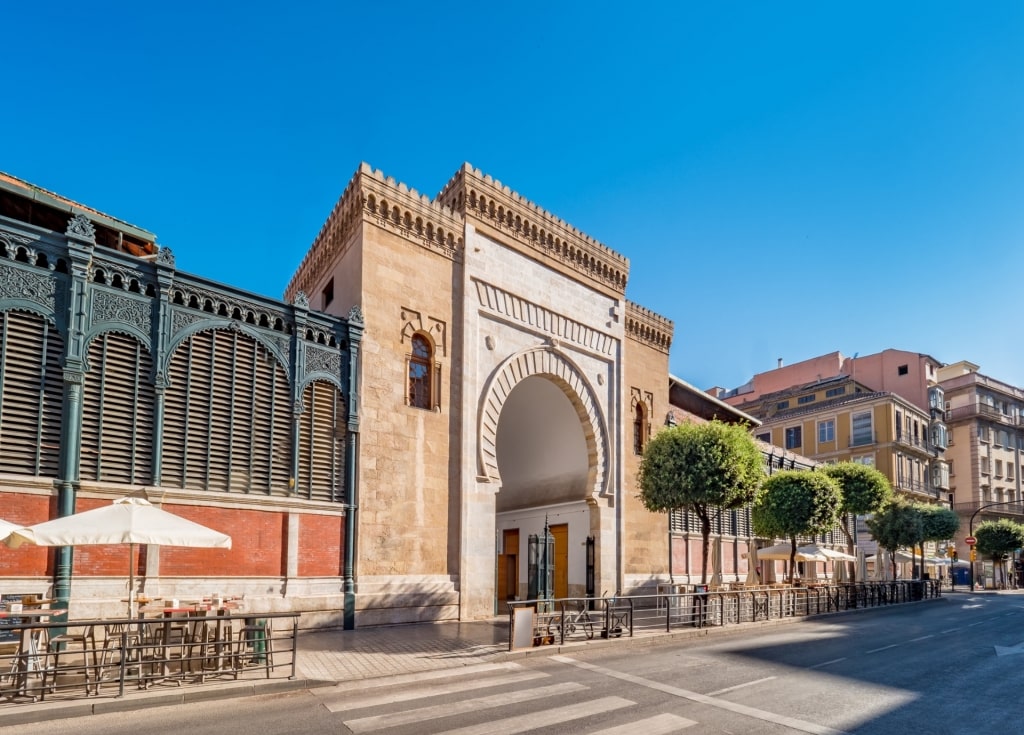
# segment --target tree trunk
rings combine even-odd
[[[709,548],[709,541],[711,526],[709,516],[705,509],[697,508],[695,511],[701,521],[702,545],[702,559],[701,584],[707,584],[707,567]]]
[[[845,523],[840,526],[847,541],[847,551],[852,556],[856,556],[856,551],[853,537]],[[850,582],[856,584],[858,580],[856,578],[856,562],[842,562],[848,564]]]
[[[794,535],[791,539],[791,553],[789,567],[789,580],[791,585],[795,582],[795,566],[796,562],[795,558],[797,549],[797,543],[796,538]]]

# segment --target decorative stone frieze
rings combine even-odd
[[[341,353],[337,350],[331,350],[316,345],[306,344],[305,349],[305,360],[306,374],[325,373],[339,379],[341,374]]]
[[[208,315],[198,313],[184,309],[176,308],[171,312],[172,337],[176,337],[181,332],[185,330],[192,325],[208,319]]]
[[[637,341],[645,344],[668,355],[674,331],[674,325],[672,321],[631,301],[627,301],[625,328],[627,336]]]
[[[395,232],[452,260],[462,259],[464,219],[449,208],[363,163],[350,181],[286,289],[284,298],[289,299],[299,290],[312,292],[328,266],[344,255],[365,222]]]
[[[56,307],[56,281],[53,275],[45,273],[35,273],[19,267],[0,263],[0,299],[10,299],[25,300],[39,305],[48,313],[52,314]]]
[[[474,279],[479,300],[480,306],[494,314],[573,344],[609,357],[614,351],[615,341],[613,337],[564,316],[550,309],[531,302],[496,286]]]
[[[570,267],[603,287],[621,295],[625,292],[629,266],[628,259],[573,227],[479,170],[465,163],[437,196],[437,201],[468,217],[479,220],[537,252]]]
[[[138,299],[105,290],[96,289],[92,300],[91,321],[93,325],[107,322],[122,323],[132,325],[148,335],[151,328],[151,307],[148,299]]]

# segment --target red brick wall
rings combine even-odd
[[[171,547],[160,547],[160,574],[166,576],[268,576],[277,577],[285,575],[286,517],[284,513],[198,506],[168,505],[165,510],[232,536],[232,549],[214,549]]]
[[[300,524],[298,577],[320,576],[341,576],[343,571],[343,518],[339,516],[303,515],[300,519]]]
[[[187,548],[166,546],[160,548],[160,575],[172,577],[207,576],[281,577],[286,575],[287,531],[287,514],[283,512],[244,510],[214,507],[168,504],[163,507],[167,511],[232,536],[232,549]],[[341,576],[343,564],[343,516],[301,515],[299,525],[298,576]],[[129,548],[122,545],[77,546],[74,551],[73,574],[81,576],[109,576],[128,575],[129,563],[134,563],[136,576],[144,576],[146,547],[135,549],[133,562],[129,560]],[[56,517],[56,497],[4,491],[0,496],[0,518],[21,525],[31,525]],[[0,546],[0,576],[53,576],[53,549],[26,545],[15,550]],[[108,499],[79,498],[76,504],[76,513],[110,504]]]
[[[48,520],[56,513],[56,499],[50,496],[12,492],[0,494],[0,519],[19,525],[31,525]],[[50,573],[50,549],[26,545],[16,549],[10,549],[0,544],[0,576],[44,576]],[[127,571],[127,557],[123,558],[122,570]]]

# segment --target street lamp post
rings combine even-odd
[[[983,505],[974,511],[969,520],[969,536],[973,538],[973,523],[975,518],[981,511],[991,507],[1007,505],[1019,505],[1020,501],[1015,500],[1009,501],[996,502]],[[975,561],[971,560],[969,568],[970,570],[970,591],[974,592],[974,571]],[[973,546],[971,551],[974,551]]]

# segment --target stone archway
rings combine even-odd
[[[482,481],[495,483],[500,486],[502,480],[498,462],[497,444],[499,418],[511,392],[526,379],[535,376],[546,378],[561,389],[577,414],[586,443],[588,456],[587,484],[589,497],[608,495],[608,435],[606,425],[594,392],[580,370],[568,358],[553,347],[541,347],[511,356],[495,371],[483,394],[478,429],[479,443],[478,472]]]

